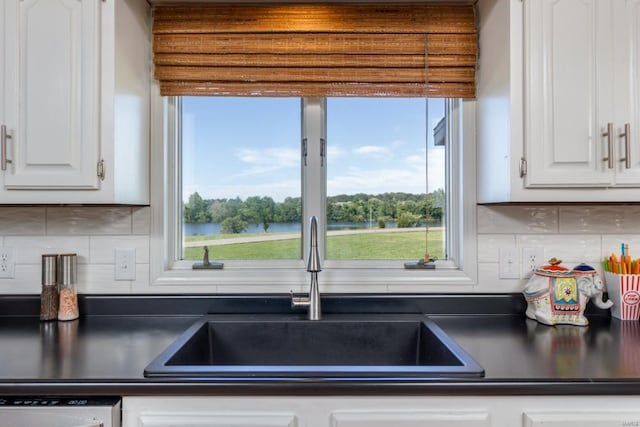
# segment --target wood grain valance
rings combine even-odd
[[[155,78],[160,81],[161,95],[285,96],[308,97],[347,96],[416,96],[475,98],[475,75],[477,52],[477,31],[474,7],[470,5],[461,6],[413,4],[391,5],[366,5],[252,4],[248,5],[215,5],[159,6],[154,9],[153,42]]]

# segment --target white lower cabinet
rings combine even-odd
[[[370,397],[348,396],[315,397],[285,396],[268,397],[256,396],[219,397],[213,396],[139,396],[123,398],[123,427],[334,427],[607,427],[640,426],[640,396],[489,396],[452,396],[378,396]]]

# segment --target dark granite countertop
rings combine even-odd
[[[520,313],[520,306],[514,310],[492,313],[428,313],[433,320],[477,361],[485,370],[485,378],[461,379],[436,379],[427,381],[315,380],[302,379],[273,381],[261,379],[220,380],[144,378],[143,371],[145,366],[200,316],[194,313],[130,315],[121,312],[117,315],[91,314],[71,322],[41,322],[35,316],[0,315],[0,395],[220,395],[285,395],[289,394],[328,395],[438,394],[495,395],[514,394],[551,395],[640,394],[640,322],[625,322],[598,314],[589,315],[590,327],[548,327],[527,319]]]

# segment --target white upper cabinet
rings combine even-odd
[[[148,203],[149,75],[149,29],[148,6],[145,1],[95,0],[4,0],[0,6],[0,50],[4,65],[0,80],[0,123],[8,136],[2,143],[3,167],[0,173],[0,203]]]
[[[99,140],[98,101],[99,97],[100,5],[95,1],[59,0],[23,0],[5,2],[5,54],[4,113],[3,122],[11,133],[9,173],[5,173],[5,188],[17,189],[52,188],[74,188],[97,189],[99,185],[96,168],[100,153]]]
[[[615,157],[612,152],[610,164],[605,158],[609,158],[608,136],[604,136],[609,123],[613,123],[613,29],[611,25],[612,2],[608,0],[528,0],[524,3],[525,81],[525,157],[528,169],[524,179],[527,186],[607,186],[615,183],[614,169]],[[612,134],[612,142],[618,139]]]
[[[614,16],[613,23],[615,30],[614,36],[615,56],[614,68],[615,98],[614,112],[616,136],[615,140],[615,158],[616,184],[622,186],[628,185],[637,186],[640,182],[640,0],[615,0],[614,5]],[[629,132],[627,136],[625,129]]]
[[[634,136],[640,135],[640,67],[639,0],[479,0],[480,34],[480,52],[478,78],[478,198],[480,203],[507,202],[637,201],[640,197],[640,139]]]

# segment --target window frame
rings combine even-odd
[[[182,236],[178,220],[181,216],[181,162],[179,146],[180,130],[175,119],[180,110],[176,97],[161,97],[156,83],[152,94],[151,195],[150,292],[179,293],[260,293],[307,292],[309,279],[304,260],[271,260],[245,261],[225,260],[224,270],[191,270],[192,261],[173,261],[180,258],[178,251]],[[322,293],[467,292],[472,291],[477,282],[475,155],[475,100],[451,100],[446,129],[452,141],[447,152],[448,171],[450,175],[448,193],[449,230],[449,261],[440,261],[437,270],[405,270],[401,261],[366,261],[328,260],[323,262],[323,270],[319,275],[320,288]],[[314,163],[320,161],[318,156],[310,158],[302,174],[303,198],[305,192],[317,185],[326,185],[326,169]],[[314,213],[323,219],[326,215],[326,198],[322,197],[319,205],[303,204],[303,219]],[[303,132],[311,140],[327,136],[321,134],[327,128],[318,122],[308,129],[304,128],[308,120],[303,120]],[[303,98],[302,115],[309,113],[308,108],[325,108],[325,98]],[[307,233],[303,233],[303,258],[308,249]],[[319,120],[326,120],[326,114],[322,109]],[[320,221],[322,230],[324,234],[324,221]]]

